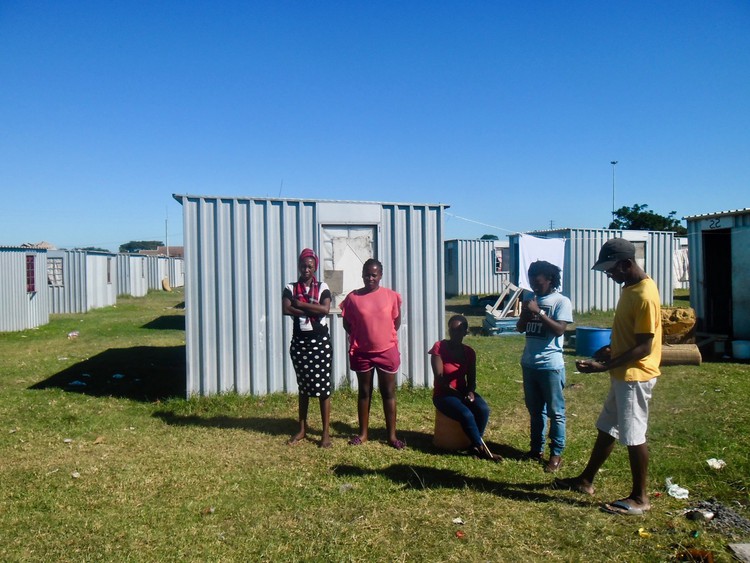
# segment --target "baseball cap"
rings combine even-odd
[[[599,253],[598,259],[592,268],[594,270],[605,271],[611,268],[618,262],[622,260],[635,258],[635,247],[633,243],[622,238],[613,238],[604,243]]]

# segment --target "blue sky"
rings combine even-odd
[[[0,9],[0,246],[47,240],[61,247],[94,246],[113,249],[130,240],[164,239],[168,217],[170,244],[182,244],[181,207],[170,194],[260,196],[449,204],[445,238],[467,238],[555,227],[606,227],[612,215],[612,160],[616,160],[615,207],[640,203],[663,215],[675,210],[678,217],[750,206],[750,4],[744,0],[632,2],[356,2],[132,2],[3,0]]]

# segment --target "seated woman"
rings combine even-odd
[[[480,458],[499,461],[500,457],[491,453],[482,439],[488,420],[490,411],[485,401],[476,391],[476,355],[474,350],[462,342],[468,331],[468,321],[463,315],[453,315],[448,322],[449,339],[437,341],[429,351],[434,379],[433,404],[443,414],[459,422],[472,444],[471,451]]]

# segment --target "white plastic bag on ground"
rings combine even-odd
[[[671,496],[678,499],[687,499],[689,495],[688,489],[681,487],[677,484],[672,482],[672,477],[667,477],[665,481],[665,485],[668,493]]]

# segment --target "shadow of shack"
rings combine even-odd
[[[109,396],[147,402],[185,396],[185,345],[169,347],[153,347],[145,346],[117,349],[110,349],[66,369],[30,387],[30,389],[59,388],[69,392],[74,392],[94,396]],[[173,319],[167,322],[177,323]]]

